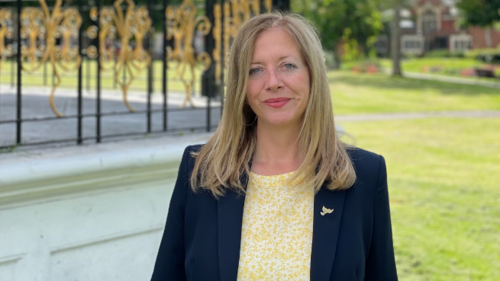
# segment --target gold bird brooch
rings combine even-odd
[[[329,209],[324,206],[322,208],[322,212],[320,213],[323,217],[325,214],[329,214],[333,212],[335,210],[333,209]]]

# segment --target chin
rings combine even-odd
[[[266,124],[267,123],[273,126],[277,126],[284,127],[289,126],[294,124],[298,124],[301,123],[297,120],[288,116],[284,117],[283,115],[282,117],[270,118],[266,120]]]

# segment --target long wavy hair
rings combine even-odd
[[[346,189],[354,184],[356,177],[352,163],[347,152],[348,146],[340,141],[335,129],[332,105],[321,44],[315,28],[303,17],[295,14],[271,13],[255,16],[241,26],[233,42],[228,63],[226,97],[221,121],[213,136],[198,152],[192,154],[196,159],[190,180],[193,190],[205,189],[217,198],[224,195],[226,189],[233,189],[237,191],[245,192],[245,187],[241,180],[250,173],[250,162],[256,148],[256,133],[255,114],[246,102],[246,90],[250,64],[256,38],[265,31],[274,28],[279,28],[287,32],[295,41],[308,68],[310,77],[310,95],[304,115],[302,127],[297,142],[301,153],[305,156],[302,164],[289,180],[294,181],[302,174],[300,184],[305,183],[314,185],[316,193],[325,182],[328,189],[335,190]]]

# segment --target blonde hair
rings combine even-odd
[[[230,188],[242,192],[246,192],[241,179],[250,173],[249,163],[256,148],[255,114],[246,102],[246,89],[250,64],[256,38],[265,31],[274,28],[280,28],[288,33],[295,41],[308,68],[310,77],[310,95],[306,109],[301,131],[298,140],[299,150],[305,155],[303,163],[290,179],[291,182],[303,174],[302,181],[315,185],[316,193],[326,180],[328,189],[335,190],[347,189],[354,184],[356,177],[352,163],[347,153],[348,146],[339,140],[335,130],[332,105],[321,44],[315,29],[305,18],[294,14],[271,13],[256,16],[243,24],[233,42],[228,64],[226,97],[221,121],[213,136],[198,152],[192,154],[196,159],[190,181],[193,190],[204,189],[212,193],[216,198],[224,195],[226,189]]]

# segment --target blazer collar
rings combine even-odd
[[[239,193],[231,189],[228,189],[225,195],[218,200],[218,247],[219,257],[220,279],[222,281],[233,281],[237,280],[237,274],[239,263],[241,233],[244,205],[245,197],[245,193]],[[239,178],[242,184],[246,189],[249,175],[244,174]]]
[[[329,190],[323,185],[319,192],[315,195],[314,208],[313,235],[310,274],[310,280],[315,281],[324,281],[329,280],[334,262],[340,225],[343,213],[346,190],[338,191],[333,191]],[[334,210],[329,214],[321,215],[323,207]]]
[[[344,207],[344,203],[346,191],[330,191],[323,185],[319,192],[315,195],[314,206],[313,235],[310,274],[310,280],[315,281],[323,281],[330,280],[330,276],[334,262],[341,219]],[[225,195],[218,200],[218,244],[220,273],[221,281],[232,281],[237,280],[237,274],[239,262],[241,233],[245,195],[232,190],[228,190]],[[323,207],[334,210],[329,214],[321,215]],[[248,175],[244,175],[241,182],[246,186],[248,182]]]

